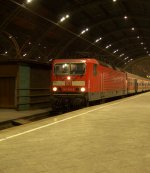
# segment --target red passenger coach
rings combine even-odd
[[[123,72],[118,69],[115,69],[110,66],[106,65],[103,64],[95,59],[57,59],[53,61],[52,70],[52,83],[53,103],[53,107],[55,108],[59,107],[59,108],[63,107],[67,105],[75,107],[81,105],[87,105],[92,101],[100,100],[100,99],[118,96],[127,94],[127,84],[126,73]]]

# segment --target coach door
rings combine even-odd
[[[15,78],[13,77],[0,77],[0,107],[3,108],[14,108],[15,106]]]
[[[138,83],[136,78],[135,80],[135,93],[137,93],[138,89]]]

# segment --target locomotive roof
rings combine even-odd
[[[71,62],[83,62],[81,63],[85,62],[90,63],[100,64],[106,67],[112,68],[119,71],[123,71],[122,70],[114,66],[110,66],[112,65],[106,63],[102,61],[100,61],[95,58],[83,58],[79,59],[55,59],[54,62],[56,63]]]
[[[83,62],[81,63],[85,62],[89,62],[99,64],[99,63],[96,59],[92,58],[86,58],[88,59],[84,58],[82,59],[56,59],[53,61],[58,63],[69,62]]]

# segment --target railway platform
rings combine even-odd
[[[32,110],[18,111],[14,109],[0,109],[0,124],[7,123],[7,122],[15,120],[20,119],[26,118],[38,115],[45,114],[51,111],[51,108],[48,108],[44,109],[38,109]]]
[[[149,92],[103,104],[89,107],[61,115],[45,119],[20,126],[0,131],[0,173],[24,173],[28,172],[35,173],[50,173],[48,172],[57,173],[150,173],[150,92]]]

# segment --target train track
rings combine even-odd
[[[58,115],[60,114],[52,111],[49,111],[49,112],[38,114],[30,116],[19,118],[18,119],[14,119],[3,122],[0,123],[0,130],[1,130],[14,127],[17,126],[19,126],[29,123],[40,120],[46,118],[52,117],[53,116]]]

